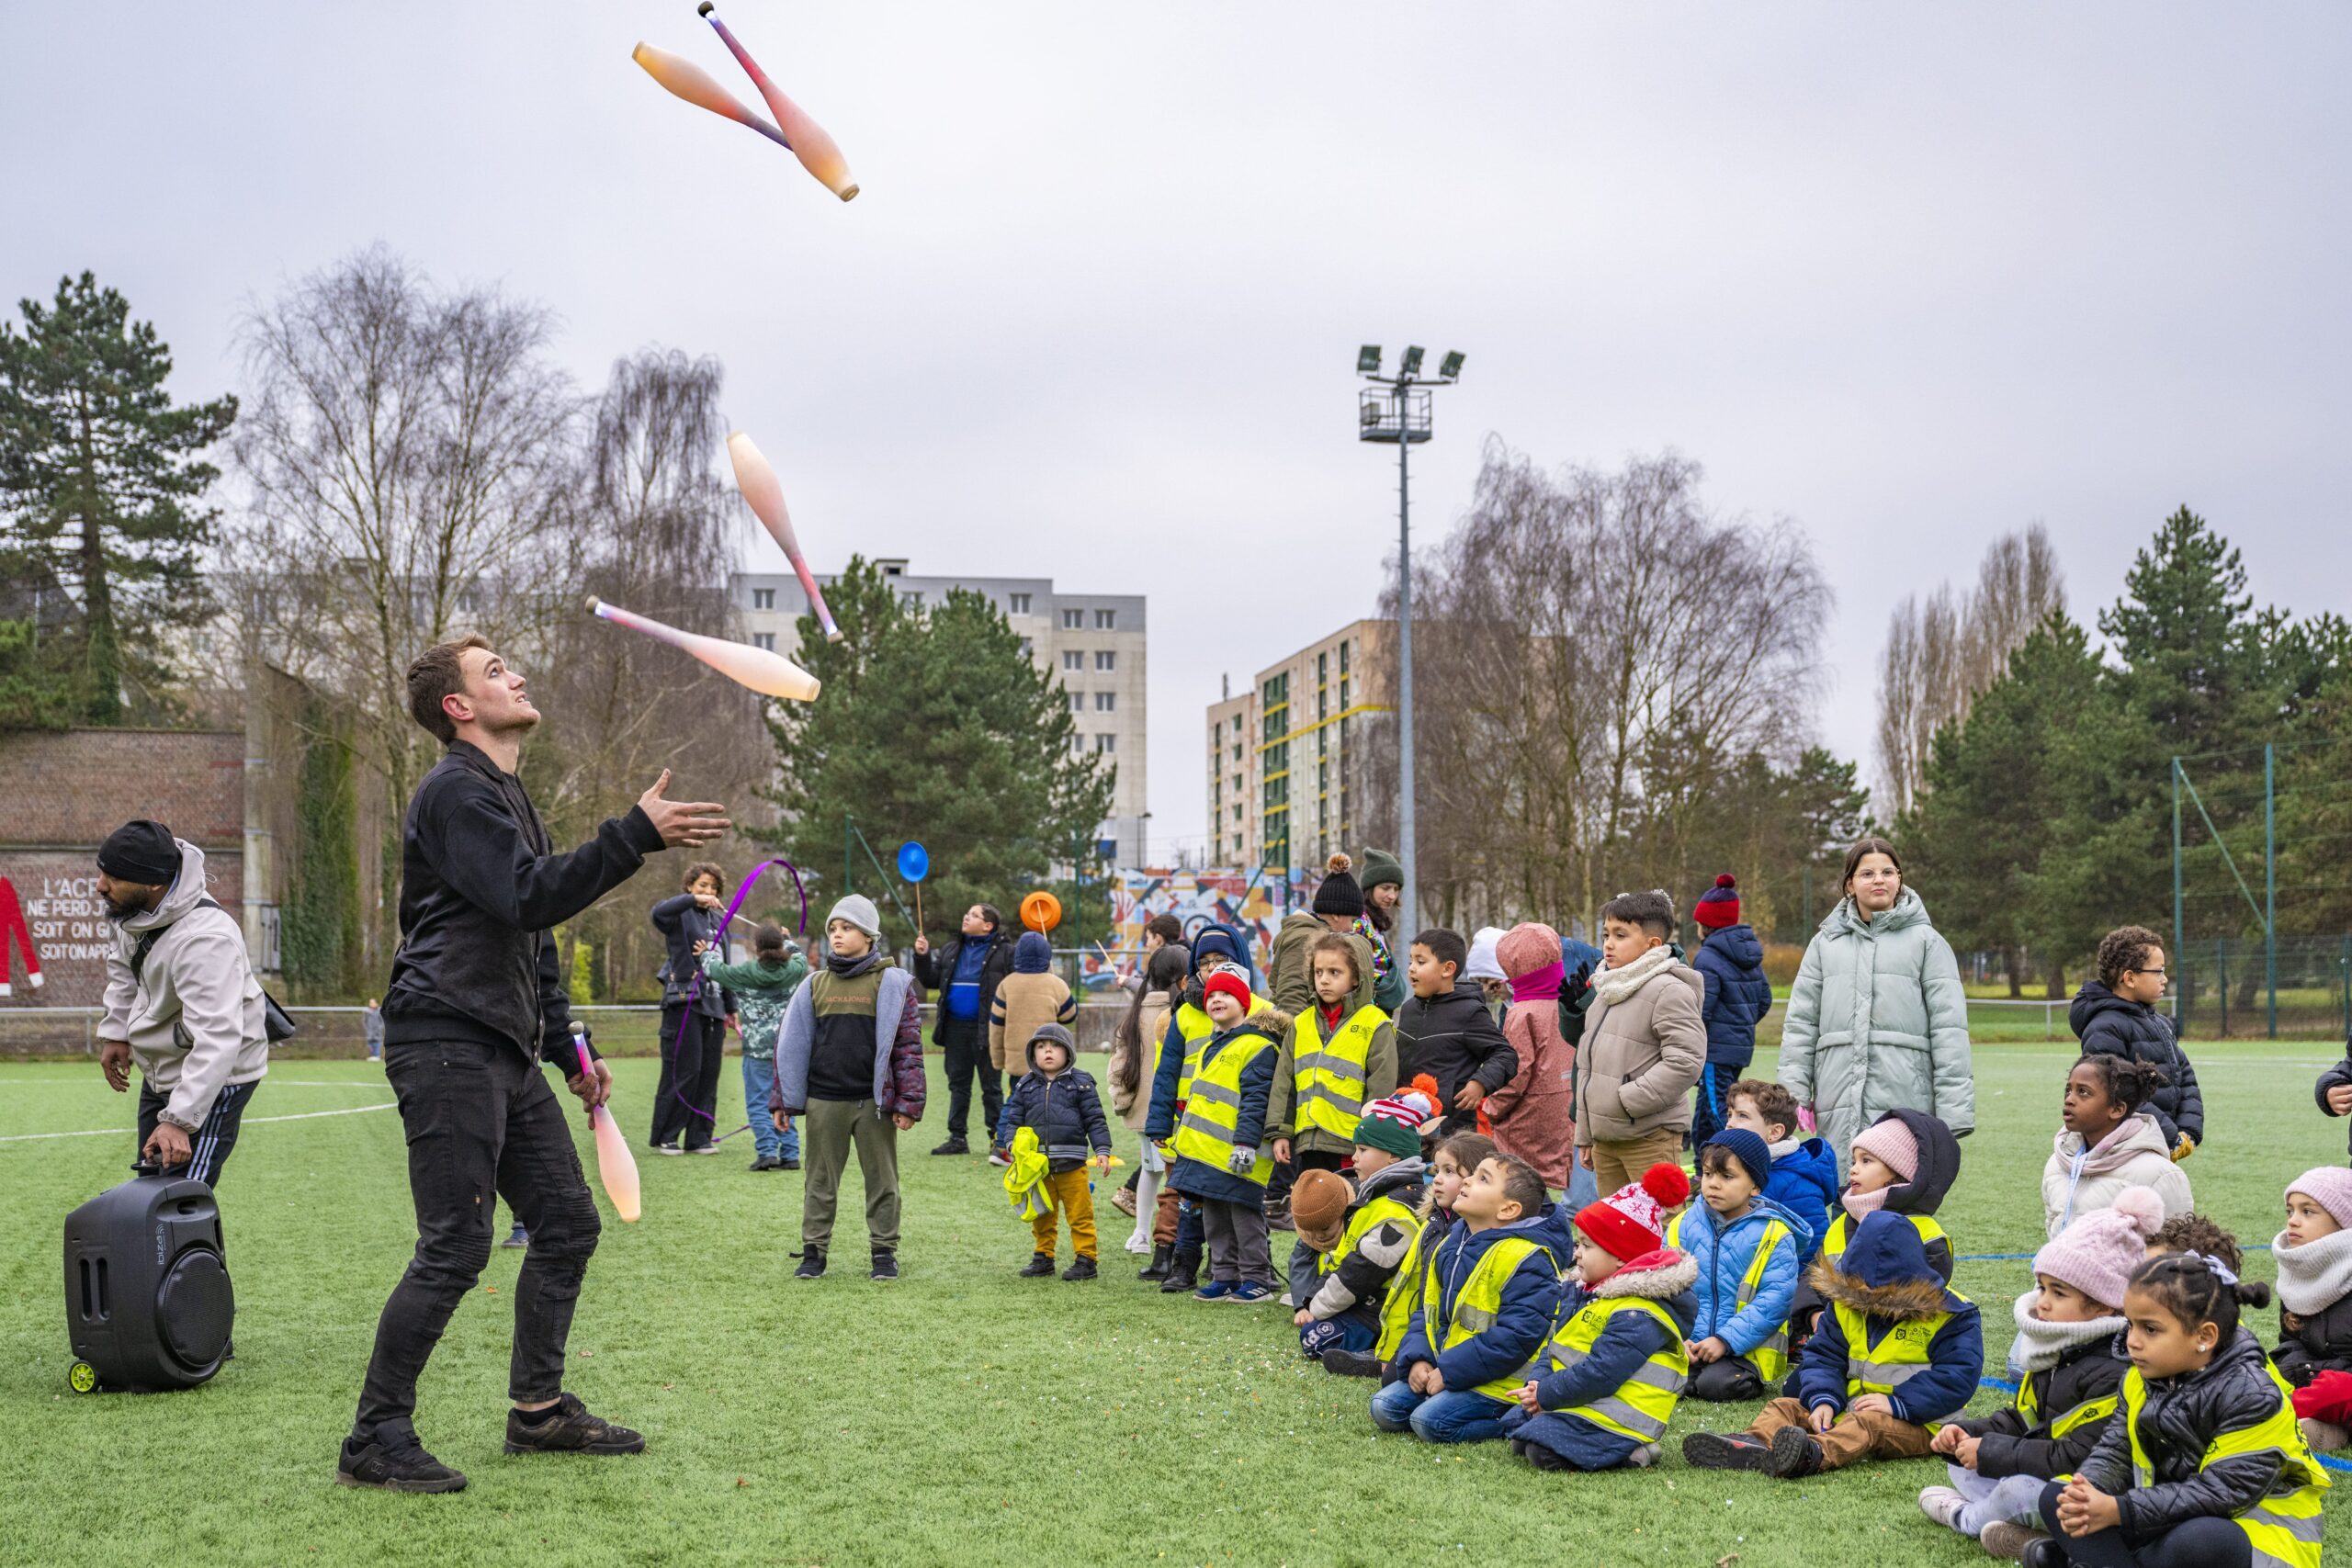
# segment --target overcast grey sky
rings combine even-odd
[[[1459,513],[1489,432],[1553,466],[1677,447],[1704,462],[1717,505],[1802,521],[1838,591],[1822,737],[1867,766],[1875,655],[1894,601],[1973,571],[1986,538],[2039,518],[2057,540],[2078,615],[2113,600],[2132,549],[2185,501],[2244,547],[2257,593],[2300,612],[2352,609],[2352,11],[2339,5],[1984,6],[1345,4],[724,4],[720,12],[771,73],[835,134],[865,188],[844,208],[771,144],[663,95],[628,59],[639,38],[691,57],[755,99],[691,3],[41,6],[7,0],[0,116],[0,288],[46,298],[62,272],[92,267],[169,338],[190,396],[235,385],[229,340],[243,302],[376,240],[446,281],[495,280],[562,313],[562,355],[584,383],[649,342],[723,356],[729,412],[776,462],[814,564],[905,554],[924,572],[1047,572],[1072,589],[1149,593],[1154,839],[1202,832],[1202,710],[1219,687],[1370,607],[1394,534],[1394,452],[1353,440],[1353,351],[1364,340],[1470,356],[1415,468],[1424,539]]]

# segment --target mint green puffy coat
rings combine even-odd
[[[1799,1104],[1814,1105],[1820,1134],[1836,1148],[1842,1168],[1853,1138],[1885,1112],[1898,1108],[1927,1111],[1964,1135],[1974,1127],[1974,1085],[1964,994],[1952,949],[1934,929],[1921,898],[1906,886],[1890,909],[1864,923],[1846,897],[1825,918],[1807,948],[1786,1008],[1778,1073]]]

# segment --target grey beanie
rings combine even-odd
[[[827,916],[827,925],[837,919],[845,921],[877,942],[880,936],[878,911],[872,900],[861,895],[850,894],[838,900]]]

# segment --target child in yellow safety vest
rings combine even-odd
[[[1363,940],[1326,931],[1307,947],[1314,1004],[1295,1016],[1279,1050],[1270,1100],[1269,1128],[1275,1164],[1304,1170],[1340,1171],[1350,1154],[1351,1134],[1367,1104],[1389,1095],[1397,1083],[1395,1033],[1386,1015],[1370,1002],[1372,978],[1368,964],[1356,950]],[[1317,1271],[1315,1251],[1301,1243],[1293,1248],[1286,1272],[1292,1303],[1302,1307],[1316,1289]]]
[[[2070,1481],[2046,1485],[2041,1500],[2041,1524],[2052,1536],[2026,1549],[2029,1568],[2074,1563],[2177,1568],[2259,1564],[2267,1568],[2321,1568],[2323,1545],[2322,1493],[2331,1484],[2299,1428],[2289,1386],[2239,1319],[2241,1305],[2266,1305],[2270,1292],[2201,1255],[2185,1254],[2146,1259],[2130,1276],[2123,1304],[2132,1369],[2123,1378],[2120,1410]]]
[[[1516,1406],[1503,1423],[1514,1452],[1547,1471],[1589,1471],[1651,1465],[1689,1377],[1687,1345],[1698,1304],[1692,1292],[1697,1267],[1662,1235],[1664,1212],[1689,1199],[1688,1177],[1678,1166],[1660,1162],[1634,1183],[1579,1212],[1576,1218],[1575,1265],[1536,1376],[1515,1391]]]
[[[1424,1113],[1401,1100],[1378,1100],[1368,1106],[1352,1132],[1352,1158],[1358,1179],[1336,1243],[1317,1255],[1317,1285],[1294,1316],[1303,1352],[1336,1375],[1375,1376],[1402,1344],[1419,1278],[1409,1264],[1425,1226],[1418,1211],[1426,1177],[1418,1132]],[[1295,1193],[1294,1213],[1303,1238],[1312,1239]],[[1308,1177],[1303,1174],[1299,1190],[1306,1190]]]
[[[1763,1137],[1734,1126],[1715,1133],[1700,1149],[1701,1201],[1679,1215],[1668,1233],[1668,1242],[1690,1258],[1697,1271],[1697,1318],[1690,1332],[1691,1397],[1714,1402],[1756,1401],[1781,1382],[1788,1366],[1788,1317],[1795,1297],[1805,1235],[1801,1219],[1763,1194],[1772,1170],[1770,1148]]]
[[[1875,1459],[1917,1458],[1928,1454],[1933,1425],[1961,1412],[1974,1394],[1984,1368],[1981,1326],[1976,1307],[1944,1286],[1927,1258],[1918,1233],[1905,1215],[1881,1211],[1863,1219],[1838,1259],[1818,1258],[1810,1280],[1827,1305],[1798,1366],[1799,1397],[1772,1400],[1744,1434],[1694,1433],[1682,1442],[1685,1461],[1697,1468],[1758,1471],[1784,1479],[1796,1479]]]
[[[2117,1194],[2113,1207],[2081,1215],[2033,1258],[2035,1283],[2014,1307],[2020,1379],[2014,1405],[1990,1416],[1953,1422],[1938,1429],[1930,1447],[1949,1461],[1951,1485],[1928,1487],[1919,1494],[1920,1507],[1934,1521],[1979,1540],[1989,1555],[2014,1559],[2041,1536],[2039,1501],[2048,1482],[2073,1474],[2096,1446],[2114,1416],[2128,1364],[2120,1342],[2127,1325],[2121,1311],[2128,1280],[2164,1221],[2163,1201],[2152,1189],[2133,1186]]]
[[[1198,1207],[1212,1278],[1193,1294],[1197,1302],[1250,1304],[1272,1301],[1275,1295],[1263,1195],[1273,1164],[1263,1133],[1278,1043],[1289,1022],[1287,1016],[1254,998],[1242,974],[1233,967],[1218,967],[1204,982],[1203,1008],[1216,1030],[1201,1049],[1169,1146],[1176,1158],[1169,1184]]]

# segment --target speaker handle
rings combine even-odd
[[[164,1168],[159,1162],[144,1159],[141,1159],[134,1162],[131,1168],[135,1176],[141,1177],[153,1176],[162,1174]]]

